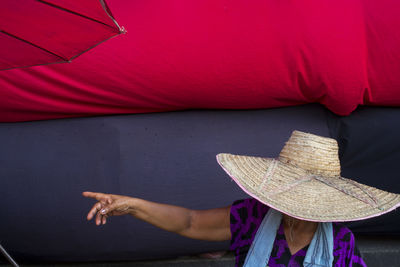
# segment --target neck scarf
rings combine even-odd
[[[265,216],[258,230],[251,246],[245,260],[244,267],[263,267],[267,266],[274,243],[277,231],[280,225],[282,217],[281,213],[271,208]],[[303,264],[304,267],[330,267],[333,263],[333,232],[332,223],[319,223],[315,233],[307,251]]]

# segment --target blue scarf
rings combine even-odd
[[[281,213],[271,208],[265,216],[258,230],[251,246],[245,260],[244,267],[263,267],[267,266],[276,236],[277,231],[280,225],[282,217]],[[303,264],[304,267],[330,267],[333,263],[333,234],[332,223],[319,223],[316,231],[307,251]]]

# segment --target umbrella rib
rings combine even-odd
[[[69,61],[69,59],[63,58],[63,57],[52,52],[31,42],[30,42],[19,37],[2,30],[0,30],[0,32],[1,32],[11,37],[19,40],[35,47],[39,49],[57,57],[63,60],[64,61]]]
[[[109,27],[113,29],[115,28],[103,22],[90,17],[84,15],[63,7],[57,5],[52,3],[47,2],[44,0],[37,0],[38,2],[49,5],[50,6],[70,13],[84,18],[101,24]]]
[[[124,27],[121,28],[113,16],[105,1],[106,0],[99,0],[104,10],[109,17],[119,29],[120,31],[120,33],[126,34],[127,31],[126,31]]]

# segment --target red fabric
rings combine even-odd
[[[198,1],[176,0],[112,0],[108,4],[119,24],[127,29],[128,33],[108,41],[80,56],[71,63],[10,70],[0,72],[0,121],[21,121],[105,114],[153,112],[194,108],[266,108],[320,102],[337,114],[348,115],[360,104],[385,105],[400,105],[400,2],[396,0],[368,1],[351,0],[325,1],[312,0],[294,1],[256,0],[210,0]]]

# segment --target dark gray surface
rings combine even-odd
[[[185,206],[189,208],[204,209],[229,205],[233,200],[246,197],[240,190],[216,164],[215,154],[222,152],[276,157],[294,128],[329,137],[324,110],[319,104],[287,108],[246,111],[195,111],[73,119],[19,123],[0,123],[0,192],[1,200],[0,241],[17,260],[46,262],[61,261],[123,261],[140,259],[172,257],[228,249],[228,242],[210,242],[191,240],[161,230],[128,217],[112,218],[107,225],[99,227],[85,220],[86,213],[94,202],[80,196],[83,190],[99,191],[136,196],[155,201]]]
[[[400,237],[380,236],[357,236],[356,240],[364,259],[368,266],[373,267],[396,267],[400,266]]]

